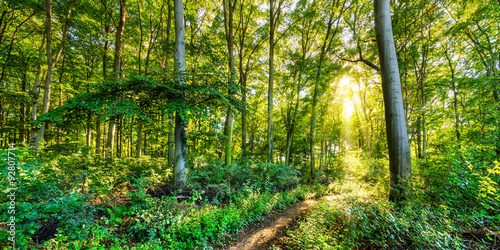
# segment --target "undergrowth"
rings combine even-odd
[[[407,199],[398,204],[388,202],[388,176],[382,174],[377,178],[373,178],[373,161],[358,152],[351,152],[343,156],[342,162],[346,181],[339,181],[335,187],[336,195],[334,199],[324,200],[309,213],[289,235],[284,242],[288,249],[465,249],[493,249],[500,246],[500,203],[498,187],[500,169],[494,158],[475,148],[460,148],[462,149],[450,148],[440,154],[428,155],[424,161],[414,160],[412,185]]]
[[[300,185],[301,172],[293,167],[276,164],[259,163],[235,164],[227,167],[216,159],[191,169],[188,175],[189,179],[188,188],[190,192],[187,199],[181,201],[175,194],[184,190],[177,190],[170,196],[153,197],[147,192],[156,186],[172,181],[169,169],[161,163],[164,159],[103,158],[99,156],[80,153],[52,158],[48,155],[42,155],[35,160],[27,149],[20,148],[17,152],[18,189],[16,195],[16,240],[17,248],[66,249],[181,249],[208,248],[212,245],[224,246],[226,236],[253,222],[257,221],[273,210],[283,210],[297,201],[321,195],[329,191],[328,186],[319,184],[309,185]],[[0,221],[7,221],[8,198],[3,193],[0,206],[1,213]],[[216,190],[218,199],[206,200],[204,195],[205,190]],[[8,244],[6,231],[1,231],[0,244]],[[4,189],[9,184],[3,179],[0,183]],[[5,157],[5,152],[1,151],[0,157]],[[52,235],[45,235],[53,229]],[[12,249],[9,245],[3,249]]]

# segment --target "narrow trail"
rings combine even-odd
[[[239,237],[237,242],[232,246],[224,249],[231,250],[270,249],[273,245],[281,243],[282,239],[286,234],[287,229],[291,228],[302,214],[305,214],[307,210],[311,208],[321,200],[324,199],[332,200],[337,198],[337,195],[327,195],[319,198],[302,201],[294,206],[274,215],[268,216],[263,222],[254,224],[241,230],[234,236]]]

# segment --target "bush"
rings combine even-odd
[[[410,205],[396,210],[393,204],[383,201],[374,202],[358,199],[337,199],[332,201],[324,201],[311,212],[287,241],[290,246],[302,249],[353,249],[362,248],[405,249],[454,249],[463,247],[462,242],[456,236],[456,229],[450,221],[450,211],[445,208],[437,210],[430,206],[424,206],[414,207]]]
[[[214,159],[205,164],[189,170],[189,178],[191,183],[195,189],[199,189],[206,187],[218,188],[222,190],[228,198],[236,190],[240,190],[244,188],[250,188],[251,191],[273,192],[287,190],[296,187],[299,182],[300,172],[292,166],[285,166],[280,164],[258,163],[250,163],[247,165],[238,165],[235,163],[229,166],[225,166],[219,159]]]
[[[71,239],[75,240],[88,237],[86,230],[93,221],[96,210],[94,206],[89,202],[92,196],[88,194],[82,193],[80,187],[73,185],[63,190],[58,183],[59,176],[51,169],[33,160],[29,160],[29,152],[23,148],[15,152],[16,156],[16,182],[15,199],[16,199],[15,210],[16,236],[16,245],[20,248],[28,248],[28,242],[38,242],[54,236],[54,233],[63,233],[70,236]],[[1,213],[0,217],[0,221],[7,221],[11,215],[8,212],[10,199],[3,193],[1,200],[0,209]],[[7,175],[7,151],[0,151],[2,177]],[[9,190],[10,186],[5,177],[0,182],[0,188],[3,190]],[[7,243],[6,233],[0,236],[0,241],[3,245]],[[53,231],[47,235],[46,231]]]

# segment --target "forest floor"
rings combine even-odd
[[[275,212],[263,217],[261,221],[256,222],[244,228],[237,233],[230,235],[231,240],[237,239],[237,242],[232,242],[231,246],[224,249],[231,250],[269,249],[273,247],[283,247],[284,245],[283,239],[287,236],[287,232],[292,231],[298,224],[298,222],[307,212],[310,209],[321,200],[325,199],[330,200],[338,198],[338,195],[330,194],[314,199],[310,199],[299,202],[293,206],[281,212]]]

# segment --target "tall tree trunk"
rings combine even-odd
[[[181,188],[185,187],[186,183],[186,174],[188,162],[187,155],[187,121],[183,119],[182,115],[177,112],[176,111],[175,124],[175,182],[178,187]],[[179,85],[185,85],[185,32],[183,8],[183,0],[174,0],[175,35],[175,43],[174,62],[176,79]],[[185,96],[179,96],[184,102]]]
[[[101,141],[101,125],[100,121],[101,115],[98,115],[96,119],[96,145],[95,149],[96,154],[98,154],[100,153]]]
[[[59,95],[58,106],[61,107],[62,105],[62,97],[63,99],[62,88],[63,80],[65,63],[66,59],[66,54],[64,54],[61,68],[61,72],[59,78]],[[57,128],[57,144],[61,144],[61,129],[59,125]],[[88,89],[87,92],[89,92]],[[88,147],[88,142],[87,145]]]
[[[346,0],[344,0],[338,16],[335,20],[334,18],[333,20],[334,14],[333,12],[329,18],[327,28],[327,32],[321,48],[320,56],[317,70],[316,75],[313,97],[312,114],[311,118],[310,139],[310,146],[311,168],[311,178],[314,178],[315,162],[314,141],[315,133],[316,117],[316,113],[318,98],[319,84],[321,80],[321,72],[324,60],[327,54],[330,50],[333,39],[337,33],[340,19],[344,11]],[[337,23],[335,29],[332,33],[332,27],[336,20]]]
[[[296,115],[298,114],[300,97],[300,85],[302,77],[302,73],[300,69],[298,78],[299,76],[297,87],[297,97],[294,111],[290,121],[290,125],[287,132],[286,150],[285,161],[285,165],[288,166],[290,162],[291,158],[291,149],[293,138],[293,134],[295,126]],[[305,58],[305,56],[303,56],[302,61],[303,62]]]
[[[37,69],[33,91],[32,105],[31,116],[31,121],[32,123],[36,120],[37,116],[37,106],[38,100],[40,93],[39,86],[41,71],[42,58],[43,54],[43,50],[46,38],[46,34],[44,33],[41,44],[39,48],[38,54]],[[36,138],[36,129],[32,124],[31,130],[30,145],[34,147]]]
[[[268,150],[267,159],[269,163],[273,164],[273,88],[274,66],[274,33],[276,24],[275,23],[275,19],[274,4],[273,0],[270,0],[270,27],[269,40],[270,44],[269,49],[269,74],[268,97]]]
[[[110,25],[106,24],[104,28],[105,32],[104,36],[105,38],[105,40],[103,50],[103,62],[102,66],[103,76],[103,80],[106,81],[107,79],[107,60],[108,62],[107,55],[107,51],[109,46],[108,43],[107,34],[109,33]]]
[[[169,114],[168,117],[170,128],[169,127],[168,138],[168,162],[169,166],[174,167],[174,144],[174,140],[175,136],[174,129],[175,118],[173,114]]]
[[[173,114],[169,114],[168,117],[168,121],[170,126],[168,134],[168,164],[170,167],[174,167],[174,149],[175,127],[174,129],[175,118]],[[171,29],[172,11],[171,0],[167,0],[167,9],[168,7],[167,16],[167,29],[166,44],[170,46],[171,38]],[[169,74],[169,62],[170,54],[168,48],[168,46],[166,46],[165,53],[165,61],[164,65],[165,65],[166,74]]]
[[[421,142],[422,144],[421,133],[421,116],[419,115],[417,115],[416,125],[417,143],[417,157],[420,159],[422,159]]]
[[[133,130],[132,121],[130,124],[129,132],[128,149],[128,157],[132,157],[132,153],[133,149],[132,151],[133,143],[132,145],[133,139]]]
[[[142,0],[139,0],[137,1],[138,5],[138,15],[140,31],[140,36],[138,54],[138,70],[140,76],[141,74],[141,59],[143,40],[143,27],[141,13],[141,5]]]
[[[92,114],[89,112],[87,115],[87,130],[85,134],[86,134],[87,147],[92,147],[92,126],[91,128],[92,122]],[[95,58],[91,56],[89,56],[89,63],[88,67],[91,69],[87,71],[87,93],[90,93],[90,79],[91,79],[94,72],[94,66]],[[64,63],[64,58],[63,60],[63,65]],[[60,82],[62,83],[62,78]],[[61,95],[61,100],[62,98],[62,93]]]
[[[250,150],[249,155],[253,155],[253,153],[255,146],[255,139],[256,129],[256,125],[255,125],[250,137],[250,143],[249,141],[250,146]]]
[[[45,35],[47,39],[46,51],[47,55],[47,64],[48,64],[46,80],[44,95],[43,114],[47,113],[49,108],[50,102],[51,83],[52,77],[53,69],[55,65],[59,59],[64,48],[69,28],[69,19],[71,12],[73,6],[76,0],[72,0],[69,5],[66,13],[65,20],[65,24],[63,30],[61,42],[59,49],[55,57],[52,61],[51,44],[51,23],[52,5],[51,0],[46,0],[46,26]],[[45,130],[46,124],[47,123],[43,122],[41,127],[38,131],[36,137],[34,145],[35,151],[37,150],[43,138]]]
[[[103,62],[102,66],[103,80],[106,81],[107,79],[107,57],[108,43],[107,34],[109,33],[110,25],[105,24],[104,27],[105,35],[104,33],[105,40],[103,50]],[[101,116],[100,113],[97,117],[96,124],[96,152],[98,155],[101,151]]]
[[[234,9],[235,9],[237,0],[228,0],[228,5],[225,0],[223,0],[224,20],[228,53],[228,58],[230,73],[230,80],[233,84],[235,80],[235,68],[234,55],[233,53],[234,49],[233,20]],[[228,166],[231,164],[232,152],[232,145],[233,119],[233,111],[231,107],[228,107],[228,110],[226,120],[226,133],[225,157],[225,165]]]
[[[458,92],[455,81],[455,67],[453,67],[451,59],[448,54],[448,50],[445,53],[446,60],[447,59],[451,74],[451,85],[453,93],[454,101],[455,122],[455,130],[457,141],[460,141],[460,119],[458,109]]]
[[[117,142],[118,140],[117,147],[117,153],[118,157],[120,157],[122,156],[123,146],[123,116],[120,116],[119,118],[118,135]]]
[[[407,132],[404,108],[402,96],[399,72],[396,52],[394,44],[390,12],[390,0],[374,0],[375,29],[381,67],[382,84],[385,109],[386,129],[389,153],[390,165],[390,176],[391,182],[390,195],[389,200],[394,201],[406,195],[406,189],[411,173],[411,155]]]
[[[26,105],[23,99],[20,104],[20,116],[19,135],[19,141],[20,143],[25,142],[25,130],[26,110]],[[22,93],[26,93],[27,77],[27,73],[26,70],[23,74],[22,79]]]
[[[422,76],[421,83],[421,98],[423,110],[421,110],[422,114],[421,115],[421,119],[422,139],[422,157],[425,157],[426,151],[426,127],[426,117],[425,112],[426,100],[425,95],[424,80]]]
[[[139,120],[138,125],[137,140],[136,157],[136,158],[140,158],[142,153],[143,134],[142,132],[143,130],[143,121],[141,120]]]
[[[46,47],[47,61],[48,66],[44,93],[43,114],[48,113],[50,98],[51,84],[53,65],[52,61],[51,46],[51,25],[52,5],[51,0],[46,0],[46,16],[45,35],[47,39]],[[45,121],[41,126],[37,133],[35,143],[35,151],[37,150],[43,137],[45,129]]]
[[[125,21],[126,14],[125,12],[126,4],[126,0],[120,0],[120,18],[118,26],[116,32],[115,42],[114,59],[114,78],[117,79],[119,78],[120,64],[120,56],[122,44],[122,40]],[[109,156],[114,156],[113,155],[116,121],[115,122],[116,117],[110,118],[108,133],[108,137],[106,147],[109,152]]]

